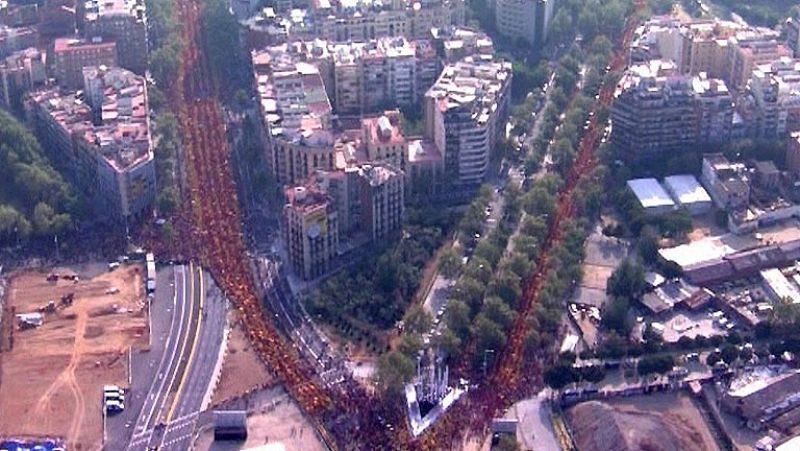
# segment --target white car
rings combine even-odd
[[[109,400],[105,402],[105,407],[107,412],[111,413],[112,412],[119,412],[123,411],[125,407],[123,402],[118,400]]]

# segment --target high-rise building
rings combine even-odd
[[[112,67],[117,65],[117,48],[115,42],[107,41],[99,37],[95,37],[90,40],[86,40],[75,38],[59,38],[55,40],[53,53],[54,59],[53,65],[55,78],[60,87],[70,90],[78,90],[83,84],[83,67],[98,66]]]
[[[425,134],[442,152],[445,176],[452,184],[477,185],[484,179],[502,122],[507,113],[512,75],[511,64],[476,55],[445,67],[440,77],[426,94],[425,103]]]
[[[793,16],[787,19],[785,28],[787,37],[787,44],[793,52],[796,58],[800,58],[800,11],[797,11]]]
[[[297,27],[301,32],[308,29],[310,36],[294,36],[300,39],[318,37],[334,42],[361,42],[384,37],[404,37],[408,39],[429,39],[431,28],[438,28],[465,25],[465,4],[463,0],[444,0],[440,1],[406,2],[396,1],[389,5],[341,3],[333,8],[329,2],[319,2],[310,19],[313,25]],[[288,34],[296,34],[294,29],[290,29]]]
[[[148,41],[144,0],[83,0],[84,9],[82,23],[86,36],[100,36],[106,39],[115,41],[117,46],[119,65],[138,74],[143,74],[147,68],[147,59]]]
[[[372,240],[380,240],[401,229],[404,215],[405,200],[404,195],[404,175],[402,171],[387,164],[368,165],[358,167],[358,176],[361,229],[366,232]]]
[[[56,88],[31,93],[26,100],[26,114],[49,156],[71,181],[91,199],[98,218],[104,222],[129,225],[146,217],[155,198],[155,173],[147,103],[146,82],[143,78],[121,68],[87,67],[84,71],[83,93],[66,93]]]
[[[800,177],[800,132],[795,132],[791,134],[787,147],[786,154],[786,168]]]
[[[29,48],[12,54],[4,59],[0,60],[0,104],[11,110],[22,111],[23,105],[22,98],[24,93],[31,89],[42,86],[47,82],[47,77],[45,65],[45,54],[36,48]]]
[[[267,165],[279,184],[293,185],[305,179],[318,169],[331,170],[335,168],[335,136],[330,130],[332,111],[319,69],[311,63],[298,61],[281,46],[266,49],[252,55],[263,123],[267,136]]]
[[[482,31],[464,27],[449,27],[440,29],[434,29],[431,31],[433,44],[440,58],[446,63],[454,63],[466,57],[474,55],[485,55],[490,56],[494,54],[493,42],[491,38]]]
[[[554,13],[555,0],[495,0],[495,9],[496,25],[500,34],[512,39],[521,39],[530,44],[542,44],[546,38],[548,29]]]
[[[729,39],[729,55],[728,66],[730,70],[730,74],[726,80],[731,89],[738,91],[743,90],[750,79],[753,71],[759,65],[771,63],[784,57],[792,57],[792,51],[777,40],[778,36],[775,32],[770,33],[760,30],[737,33],[735,37]]]
[[[654,160],[668,157],[702,143],[713,142],[723,142],[730,138],[733,116],[733,103],[724,81],[717,79],[710,79],[703,74],[698,76],[676,75],[670,71],[660,72],[661,68],[654,62],[648,65],[632,66],[621,80],[618,93],[611,108],[611,119],[612,127],[611,142],[628,161]],[[669,68],[673,67],[671,63],[665,63]]]
[[[413,44],[400,36],[395,38],[384,38],[362,43],[333,44],[328,47],[333,57],[334,83],[334,93],[333,104],[337,114],[355,114],[374,113],[392,106],[410,106],[419,101],[422,92],[418,87],[418,57],[425,73],[422,77],[424,82],[431,82],[424,77],[430,78],[431,63],[435,71],[437,63],[431,51],[423,47],[430,44]]]
[[[4,58],[12,53],[28,48],[37,46],[39,37],[36,27],[20,27],[14,28],[3,25],[0,25],[0,58]]]
[[[284,241],[286,245],[290,264],[294,272],[306,280],[312,280],[325,274],[330,268],[332,262],[337,254],[339,243],[339,236],[338,215],[331,196],[318,184],[316,179],[312,178],[303,186],[292,187],[286,190],[287,203],[283,211],[283,221]]]
[[[782,58],[771,63],[758,66],[754,69],[741,102],[742,106],[740,110],[747,120],[750,128],[750,135],[756,138],[773,138],[782,136],[786,133],[800,130],[800,60],[789,58]]]

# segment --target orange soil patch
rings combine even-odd
[[[250,344],[238,315],[235,311],[230,311],[229,316],[229,324],[233,325],[228,338],[227,349],[218,385],[213,395],[211,404],[216,405],[224,401],[244,394],[257,387],[262,387],[274,383],[275,379],[270,375],[265,366]]]
[[[102,413],[101,402],[102,384],[127,385],[128,348],[147,343],[147,319],[142,307],[144,300],[144,285],[141,265],[129,265],[90,279],[74,282],[61,279],[56,282],[46,282],[47,272],[29,271],[13,274],[10,279],[6,309],[4,320],[17,322],[12,314],[35,312],[51,300],[58,304],[63,294],[75,293],[72,306],[59,307],[55,313],[44,313],[44,324],[36,329],[20,330],[14,325],[11,337],[2,337],[13,346],[0,354],[0,435],[64,437],[72,449],[100,449],[102,441]],[[59,268],[58,272],[62,274],[73,272]],[[112,286],[120,291],[109,295]]]

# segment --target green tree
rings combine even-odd
[[[158,209],[161,214],[167,216],[171,215],[177,207],[178,203],[178,199],[177,192],[172,188],[166,188],[159,193],[157,201]]]
[[[736,361],[739,357],[739,350],[737,346],[730,344],[726,344],[721,350],[720,358],[727,364],[731,364]]]
[[[410,332],[420,334],[429,331],[433,322],[431,315],[420,305],[418,304],[411,307],[407,312],[404,318],[405,329]]]
[[[409,357],[398,351],[392,351],[379,357],[376,369],[375,382],[380,391],[385,395],[394,396],[398,396],[402,393],[403,385],[413,377],[415,364]]]
[[[601,325],[607,330],[612,330],[625,337],[629,335],[633,325],[633,319],[630,313],[630,303],[628,299],[624,297],[615,297],[603,307],[603,313],[601,317]]]
[[[458,275],[462,268],[462,261],[458,254],[451,248],[448,248],[440,255],[438,267],[443,276],[449,279],[452,279]]]
[[[468,336],[471,318],[470,309],[468,305],[461,301],[455,299],[449,301],[445,315],[445,319],[448,329],[453,332],[456,336],[462,339]]]
[[[639,266],[626,259],[612,274],[607,283],[607,293],[613,296],[619,297],[634,298],[638,297],[642,292],[646,285],[643,267]]]
[[[543,375],[544,381],[550,387],[558,390],[569,384],[577,381],[578,377],[577,373],[571,365],[557,365],[546,370]]]

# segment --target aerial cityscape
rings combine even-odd
[[[800,451],[800,3],[786,0],[0,0],[0,451],[149,450]]]

